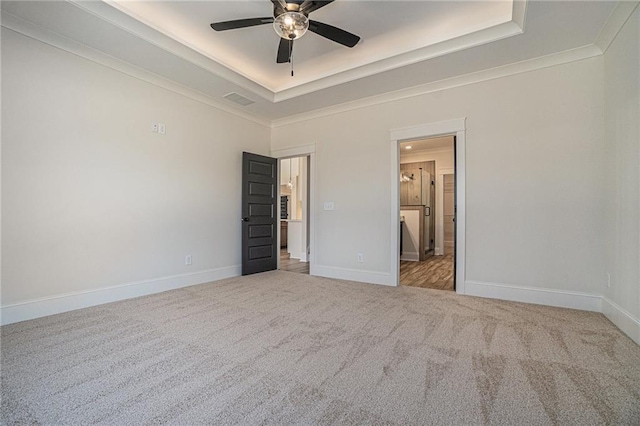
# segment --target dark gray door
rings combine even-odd
[[[454,167],[454,215],[453,220],[454,234],[453,255],[454,253],[453,272],[453,290],[456,291],[456,281],[457,259],[457,251],[456,247],[457,243],[457,225],[456,221],[457,211],[457,181],[458,183],[457,174],[457,149],[456,136],[454,136],[453,141]]]
[[[277,241],[277,186],[278,182],[277,167],[277,159],[249,153],[243,151],[242,192],[242,276],[276,269],[278,252]]]

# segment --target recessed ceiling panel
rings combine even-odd
[[[273,10],[271,1],[214,1],[210,2],[188,1],[118,1],[110,3],[124,12],[276,93],[314,81],[453,39],[511,21],[512,17],[512,1],[368,1],[338,0],[310,14],[310,19],[336,26],[361,37],[361,42],[353,48],[348,48],[310,32],[294,43],[293,59],[294,77],[290,75],[291,64],[276,64],[276,54],[279,38],[270,24],[221,32],[213,31],[209,25],[214,22],[246,18],[272,16]]]

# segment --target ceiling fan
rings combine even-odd
[[[339,28],[320,22],[308,19],[310,13],[333,2],[334,0],[325,1],[299,0],[271,0],[274,6],[273,17],[253,18],[219,22],[211,24],[211,28],[216,31],[223,31],[273,23],[274,29],[281,38],[279,43],[276,63],[291,63],[293,47],[293,41],[303,36],[309,30],[321,36],[350,48],[354,47],[359,42],[360,37]]]

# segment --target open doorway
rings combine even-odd
[[[451,135],[400,142],[400,189],[400,244],[399,285],[444,290],[455,290],[455,153],[455,136]]]
[[[309,274],[310,230],[310,156],[300,156],[280,160],[280,256],[279,269],[291,272]]]

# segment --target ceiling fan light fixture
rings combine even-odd
[[[309,24],[308,18],[302,13],[293,11],[289,11],[281,14],[275,18],[273,25],[276,32],[280,37],[289,40],[294,40],[303,36],[306,32],[308,30]]]

